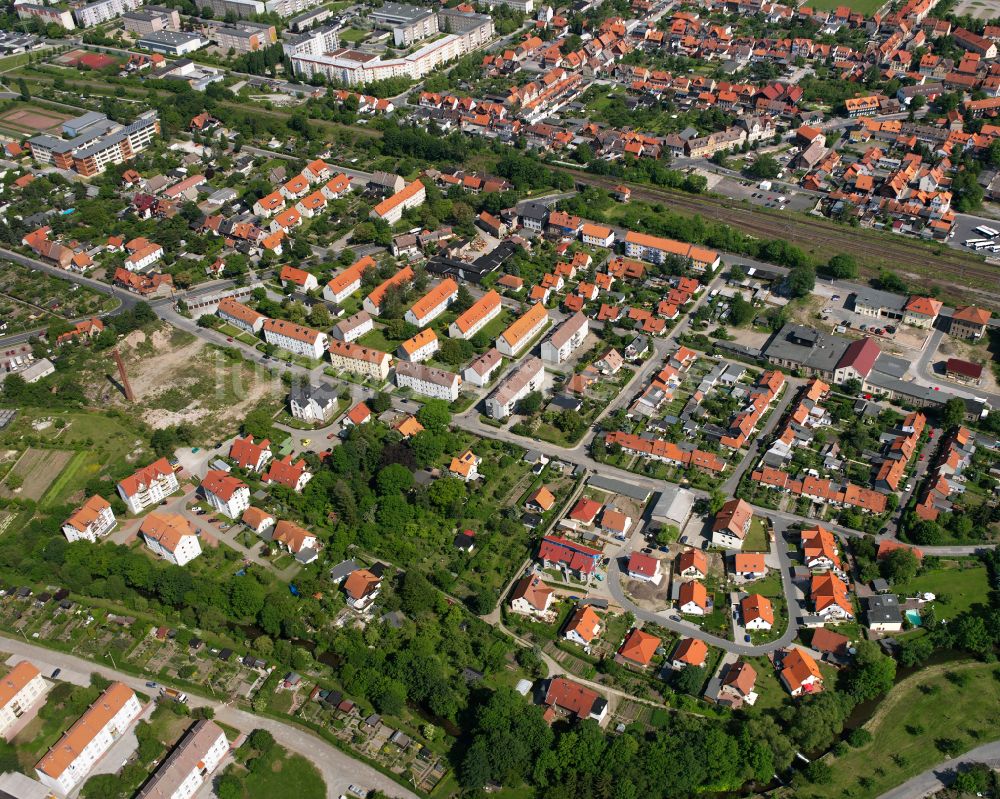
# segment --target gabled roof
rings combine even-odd
[[[698,549],[691,548],[683,550],[678,557],[677,568],[679,573],[683,573],[693,567],[700,573],[704,575],[708,573],[708,564],[707,557],[704,552]]]
[[[589,643],[598,635],[601,623],[600,619],[591,607],[588,605],[577,609],[571,617],[565,629],[567,635],[571,632],[575,632],[579,637],[587,643]]]
[[[774,620],[774,613],[772,604],[768,598],[758,594],[751,594],[741,600],[741,614],[745,624],[760,619],[773,626]]]
[[[701,582],[693,580],[691,581],[682,583],[679,590],[678,600],[681,607],[691,602],[703,610],[707,610],[708,604],[707,590]]]
[[[629,573],[639,574],[647,577],[651,577],[655,575],[659,568],[659,562],[656,558],[639,551],[635,551],[630,555],[627,567]]]
[[[547,587],[538,574],[529,574],[522,578],[516,585],[512,595],[512,600],[523,599],[533,608],[539,611],[545,610],[549,597],[553,594],[553,589]]]
[[[222,470],[208,470],[204,479],[201,484],[203,491],[213,494],[227,503],[235,493],[241,489],[249,489],[247,485],[240,479]]]
[[[689,666],[700,667],[704,666],[708,653],[708,648],[704,641],[694,638],[685,638],[680,641],[672,657],[673,660],[682,662]]]

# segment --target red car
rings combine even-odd
[[[232,342],[235,340],[231,337],[227,337],[227,342]]]

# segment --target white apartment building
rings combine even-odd
[[[559,327],[541,346],[541,357],[546,363],[561,364],[567,361],[574,351],[582,345],[588,334],[589,330],[588,318],[581,312],[577,312],[571,317],[563,322]]]
[[[515,357],[542,331],[549,322],[548,312],[542,303],[536,303],[504,331],[496,341],[496,347],[501,354],[510,357]]]
[[[28,661],[22,659],[0,681],[0,735],[7,739],[18,721],[27,713],[32,713],[42,704],[41,700],[47,691],[47,684],[36,667]]]
[[[544,380],[545,373],[543,363],[540,358],[530,357],[525,360],[512,375],[500,384],[496,390],[486,401],[487,411],[491,418],[498,419],[505,419],[513,413],[516,403],[533,391],[541,390]]]
[[[289,396],[290,411],[294,418],[313,423],[323,423],[329,421],[338,407],[337,391],[330,384],[311,385],[298,381],[294,381]]]
[[[70,543],[80,540],[85,540],[91,543],[95,543],[114,529],[116,525],[116,520],[110,504],[103,496],[93,495],[86,500],[65,522],[62,529],[67,539]]]
[[[490,290],[465,311],[459,315],[449,327],[449,337],[467,340],[471,339],[491,321],[501,313],[502,309],[501,298],[495,290]]]
[[[138,514],[145,508],[157,504],[178,489],[179,485],[174,470],[166,458],[161,458],[148,466],[140,469],[117,484],[117,490],[131,513]]]
[[[361,288],[362,276],[367,269],[376,267],[376,263],[371,256],[365,256],[336,275],[328,282],[323,291],[323,296],[327,301],[341,303]]]
[[[438,18],[432,9],[425,8],[393,2],[386,2],[369,12],[369,18],[380,28],[393,31],[395,47],[407,48],[417,41],[438,33]]]
[[[439,340],[433,329],[426,328],[401,344],[397,353],[402,360],[416,363],[425,361],[431,358],[440,348]]]
[[[217,313],[220,318],[232,325],[254,335],[258,335],[268,317],[230,297],[226,297],[219,302]]]
[[[431,321],[444,312],[457,296],[458,286],[453,278],[445,278],[437,284],[412,306],[405,314],[405,320],[418,327],[426,327]]]
[[[169,514],[153,511],[144,519],[139,529],[140,535],[149,549],[165,560],[175,565],[183,566],[201,554],[200,544],[190,524],[184,517],[177,514]]]
[[[91,27],[118,17],[127,12],[136,10],[141,4],[141,0],[96,0],[74,10],[74,15],[79,26],[83,28]]]
[[[432,398],[443,399],[450,402],[455,401],[458,397],[462,380],[459,375],[422,364],[405,361],[398,361],[396,365],[396,386],[409,388],[416,393]]]
[[[415,180],[396,193],[376,205],[370,212],[370,217],[382,219],[390,225],[399,222],[404,211],[410,208],[418,207],[423,204],[426,198],[426,188],[420,180]]]
[[[142,707],[133,690],[119,681],[109,687],[46,754],[35,766],[36,775],[44,785],[63,795],[68,794],[84,781],[99,759],[125,734],[142,711]]]
[[[149,243],[125,258],[124,263],[125,268],[132,272],[140,271],[153,264],[162,258],[164,254],[163,246],[153,243]]]
[[[388,353],[347,342],[335,341],[329,345],[328,352],[334,369],[343,370],[351,373],[383,380],[387,379],[391,362],[391,357]]]
[[[181,741],[159,767],[141,791],[136,795],[136,799],[188,799],[195,796],[226,756],[231,748],[224,732],[214,721],[202,719],[197,721],[185,734]]]
[[[249,488],[242,480],[222,470],[209,470],[202,482],[201,487],[206,499],[215,510],[227,516],[231,519],[238,519],[246,509],[250,507],[250,493]]]
[[[287,351],[315,359],[320,359],[328,342],[327,335],[319,331],[284,320],[272,319],[268,318],[263,325],[264,336],[267,342]]]
[[[463,379],[467,382],[478,387],[484,387],[489,383],[495,371],[504,360],[496,348],[491,348],[485,353],[472,361],[465,369],[463,373]]]
[[[374,329],[374,324],[371,315],[366,311],[362,310],[357,313],[339,322],[333,329],[331,334],[334,339],[345,342],[351,342],[363,336]]]

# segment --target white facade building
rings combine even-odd
[[[63,795],[68,794],[84,781],[99,759],[125,734],[143,710],[135,693],[123,683],[117,682],[110,686],[46,754],[36,765],[35,769],[39,779],[43,784]]]
[[[292,323],[286,320],[268,319],[263,324],[264,337],[267,342],[287,351],[315,359],[320,359],[327,346],[328,340],[326,334],[310,328]]]
[[[185,518],[177,514],[169,514],[153,511],[143,520],[139,532],[148,548],[165,560],[175,565],[183,566],[198,557],[202,551],[197,537]]]
[[[215,510],[227,516],[231,519],[238,519],[250,505],[250,493],[249,488],[242,480],[221,470],[209,470],[202,482],[201,487],[206,499]]]
[[[0,681],[0,736],[7,738],[21,717],[39,707],[48,687],[37,667],[23,659],[15,665]]]
[[[545,374],[543,362],[538,357],[530,357],[525,360],[511,376],[506,379],[486,401],[487,411],[491,418],[498,419],[505,419],[513,412],[517,402],[532,392],[542,389]]]
[[[195,796],[230,751],[230,745],[224,731],[213,721],[203,719],[196,722],[187,732],[179,744],[162,763],[141,791],[136,795],[136,799],[190,799]]]
[[[67,519],[62,528],[64,534],[69,542],[84,540],[95,543],[114,529],[116,525],[116,519],[108,501],[99,495],[92,495]]]
[[[588,334],[589,330],[588,318],[581,312],[577,312],[571,317],[563,322],[541,346],[541,356],[544,361],[554,364],[562,364],[569,358],[576,349],[582,345]]]
[[[410,388],[416,393],[432,398],[443,399],[450,402],[455,401],[458,397],[462,379],[456,374],[417,363],[398,361],[396,365],[396,382],[398,386]]]
[[[166,458],[161,458],[118,483],[117,490],[132,514],[138,514],[147,507],[157,504],[178,489],[179,485],[174,470]]]

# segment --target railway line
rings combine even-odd
[[[737,202],[704,195],[693,195],[568,169],[556,167],[591,184],[607,189],[624,184],[630,187],[633,198],[668,205],[671,211],[689,215],[695,214],[730,225],[744,233],[760,238],[781,239],[800,247],[821,261],[839,253],[853,255],[865,273],[875,275],[884,267],[914,281],[939,285],[946,293],[960,299],[1000,302],[1000,270],[979,259],[949,248],[939,254],[915,242],[869,231],[835,227],[836,223],[792,213],[774,214],[742,207]]]

